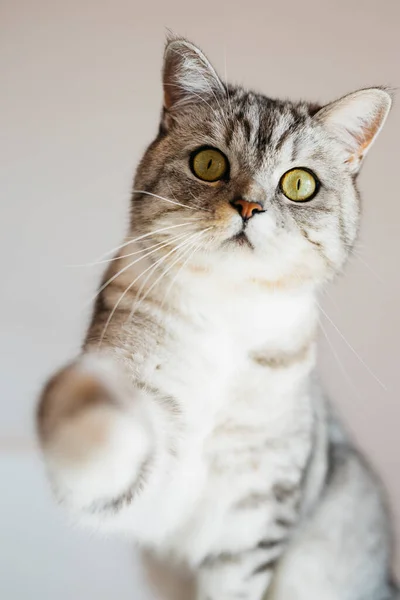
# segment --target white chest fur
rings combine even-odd
[[[211,548],[218,552],[252,543],[259,534],[260,527],[272,527],[276,515],[271,490],[280,482],[294,487],[298,482],[311,445],[312,409],[304,383],[313,365],[313,355],[286,368],[268,368],[253,360],[253,352],[264,352],[268,355],[296,353],[305,341],[309,342],[315,322],[314,306],[310,295],[291,295],[250,290],[231,290],[230,297],[213,282],[208,289],[191,281],[190,295],[181,296],[182,310],[190,317],[186,320],[171,318],[170,327],[171,336],[146,365],[146,381],[176,397],[183,409],[183,429],[176,443],[177,455],[165,466],[164,476],[151,486],[136,507],[128,524],[124,519],[123,527],[132,527],[136,536],[144,542],[167,551],[172,551],[194,563],[200,561]],[[249,495],[266,497],[261,511],[235,511],[235,505]]]

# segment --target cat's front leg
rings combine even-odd
[[[274,543],[270,542],[266,544],[261,544],[253,549],[235,554],[223,553],[212,558],[208,558],[200,567],[198,575],[198,587],[197,600],[261,600],[270,586],[276,565],[283,549],[283,543],[278,542]]]
[[[160,448],[161,439],[157,439],[157,430],[163,427],[160,408],[148,392],[133,386],[130,380],[114,361],[94,355],[85,355],[55,375],[45,387],[38,409],[38,432],[50,478],[57,498],[81,519],[111,507],[117,508],[133,501],[136,490],[145,488],[151,464]]]

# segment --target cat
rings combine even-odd
[[[163,72],[164,103],[158,135],[146,151],[138,167],[132,196],[130,229],[124,243],[115,250],[100,288],[81,355],[51,378],[43,390],[38,409],[39,438],[54,493],[76,521],[97,530],[127,535],[168,569],[181,564],[194,576],[197,600],[390,600],[399,592],[390,575],[391,529],[381,484],[354,447],[321,388],[315,369],[318,320],[318,290],[341,271],[357,237],[360,215],[360,199],[356,181],[363,159],[383,126],[391,105],[390,95],[382,88],[362,89],[326,105],[277,100],[224,83],[201,50],[186,39],[171,36],[166,43]]]

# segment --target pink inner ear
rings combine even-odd
[[[380,88],[369,88],[352,93],[322,108],[316,115],[316,119],[325,125],[343,145],[343,159],[349,166],[350,170],[354,172],[358,170],[363,158],[376,138],[383,124],[391,106],[391,99],[389,94]]]
[[[358,135],[352,132],[352,134],[356,141],[357,145],[356,152],[345,161],[346,163],[350,163],[356,160],[361,161],[365,152],[373,140],[385,116],[385,112],[382,108],[376,115],[374,120],[367,122]]]

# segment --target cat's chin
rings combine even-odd
[[[253,245],[250,241],[244,229],[238,233],[231,237],[227,240],[224,243],[225,246],[243,247],[247,248],[251,250],[255,250]]]

